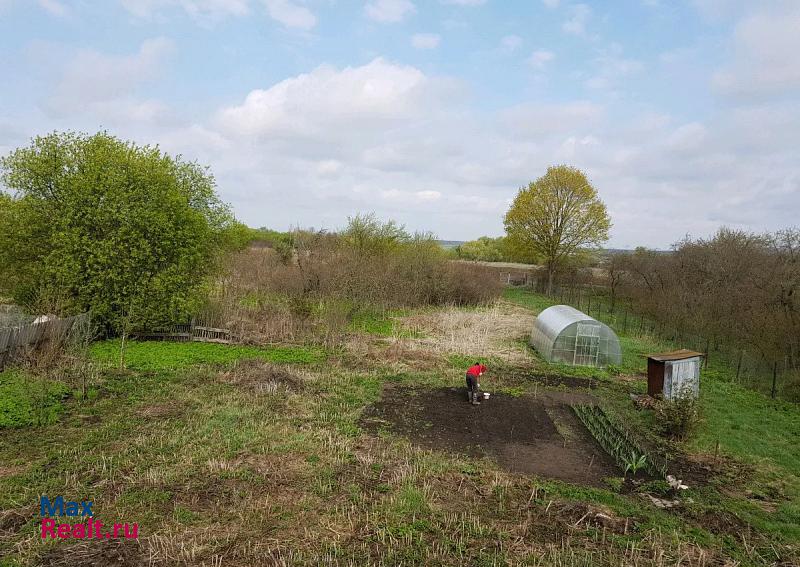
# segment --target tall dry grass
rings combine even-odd
[[[228,258],[225,273],[212,291],[210,300],[200,316],[204,321],[231,329],[246,342],[313,342],[335,345],[342,340],[353,317],[364,311],[378,312],[391,309],[406,309],[437,305],[489,305],[499,297],[503,286],[488,268],[449,261],[435,241],[425,238],[415,238],[389,246],[370,248],[355,245],[341,235],[321,233],[301,233],[295,236],[291,254],[268,248],[252,248],[233,254]]]

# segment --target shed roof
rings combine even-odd
[[[650,359],[661,362],[669,361],[680,360],[701,356],[705,356],[702,353],[685,349],[680,349],[678,350],[661,353],[655,353],[646,355],[648,359]]]

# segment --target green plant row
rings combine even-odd
[[[605,451],[612,456],[620,467],[627,471],[631,469],[635,472],[637,468],[643,468],[652,476],[666,479],[668,468],[665,460],[657,459],[642,449],[640,444],[628,431],[614,423],[600,407],[593,405],[577,404],[571,406],[574,412]]]

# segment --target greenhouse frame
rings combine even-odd
[[[570,306],[564,305],[557,305],[545,309],[538,315],[531,334],[530,343],[547,362],[558,362],[573,365],[603,367],[609,364],[620,364],[622,359],[620,343],[612,329],[603,323]]]

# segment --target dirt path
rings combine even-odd
[[[366,410],[361,425],[373,431],[388,427],[391,431],[406,436],[413,442],[423,447],[494,459],[506,470],[524,474],[531,474],[594,486],[600,486],[604,477],[621,475],[611,458],[600,449],[566,404],[565,396],[533,398],[528,396],[517,397],[497,393],[479,406],[468,405],[464,388],[444,388],[432,390],[408,389],[388,387],[380,401]]]

